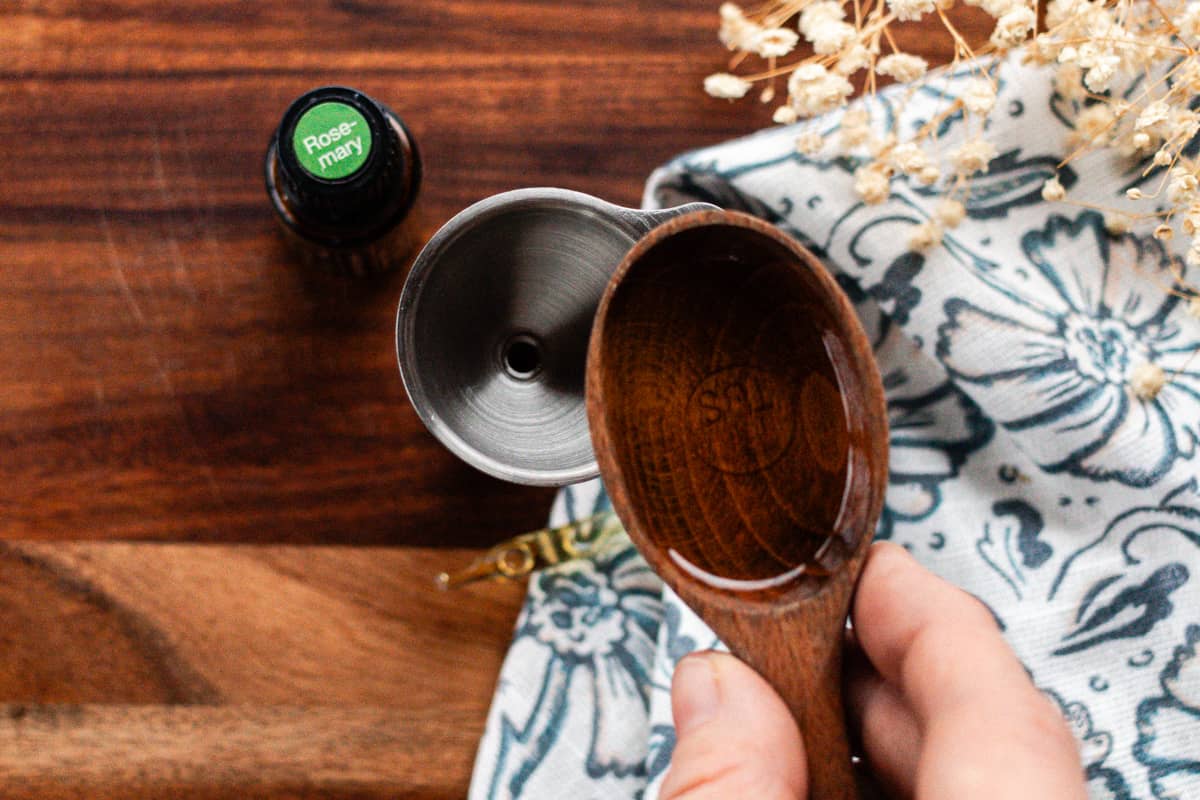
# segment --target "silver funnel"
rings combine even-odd
[[[701,203],[649,212],[615,206],[586,194],[553,188],[510,190],[479,202],[456,215],[434,235],[418,256],[405,283],[397,315],[397,351],[401,374],[412,404],[428,429],[451,451],[480,470],[504,480],[533,485],[564,485],[595,477],[599,472],[589,436],[584,400],[586,354],[594,313],[609,277],[636,242],[657,225],[681,214],[714,207]]]

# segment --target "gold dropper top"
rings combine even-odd
[[[484,580],[495,579],[515,580],[527,576],[534,571],[577,559],[593,557],[612,534],[624,530],[614,511],[606,511],[559,527],[546,528],[517,536],[497,544],[465,568],[452,572],[442,572],[435,579],[440,589],[447,590]]]

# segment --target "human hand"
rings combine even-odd
[[[1003,639],[990,612],[974,598],[922,568],[901,546],[876,542],[866,558],[852,607],[853,630],[846,659],[846,696],[849,722],[875,777],[891,797],[925,800],[1084,800],[1086,794],[1077,746],[1057,707],[1034,687],[1023,667]],[[707,798],[754,798],[758,800],[802,800],[807,797],[806,764],[801,736],[784,702],[759,675],[732,656],[712,652],[689,655],[677,667],[671,692],[677,739],[670,770],[662,785],[660,800],[703,800]]]

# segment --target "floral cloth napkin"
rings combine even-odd
[[[903,544],[926,566],[987,602],[1038,686],[1058,703],[1078,738],[1092,798],[1200,798],[1200,357],[1200,324],[1185,300],[1167,295],[1169,253],[1151,236],[1109,233],[1099,212],[1041,199],[1041,187],[1063,155],[1072,102],[1055,93],[1050,73],[1011,61],[996,66],[1000,95],[987,135],[1000,152],[966,197],[967,219],[925,254],[908,251],[911,226],[929,219],[939,198],[928,189],[894,179],[890,200],[865,206],[853,190],[854,158],[802,155],[794,142],[805,129],[836,136],[840,113],[682,156],[650,177],[644,204],[666,206],[699,199],[757,214],[795,235],[824,259],[856,302],[875,347],[888,396],[892,448],[890,482],[877,537]],[[535,574],[496,693],[470,788],[473,798],[656,798],[675,739],[668,702],[672,668],[685,653],[718,645],[717,639],[661,584],[622,535],[597,558]],[[1156,181],[1141,177],[1142,166],[1101,152],[1059,172],[1072,197],[1108,207],[1125,206],[1124,190]],[[878,125],[903,133],[935,115],[968,80],[959,72],[920,88],[898,87],[870,101]],[[589,515],[608,503],[595,482],[562,490],[552,512],[553,522]],[[1172,380],[1153,399],[1141,399],[1128,385],[1135,370],[1144,363],[1159,365]],[[967,134],[958,115],[938,132],[948,148]],[[899,91],[916,95],[900,110]]]

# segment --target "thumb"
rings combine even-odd
[[[806,796],[807,778],[804,750],[797,726],[785,704],[761,676],[731,655],[713,652],[688,655],[677,666],[672,685],[672,707],[677,737],[670,768],[660,791],[660,800],[698,800],[739,797],[767,800],[801,800]]]

